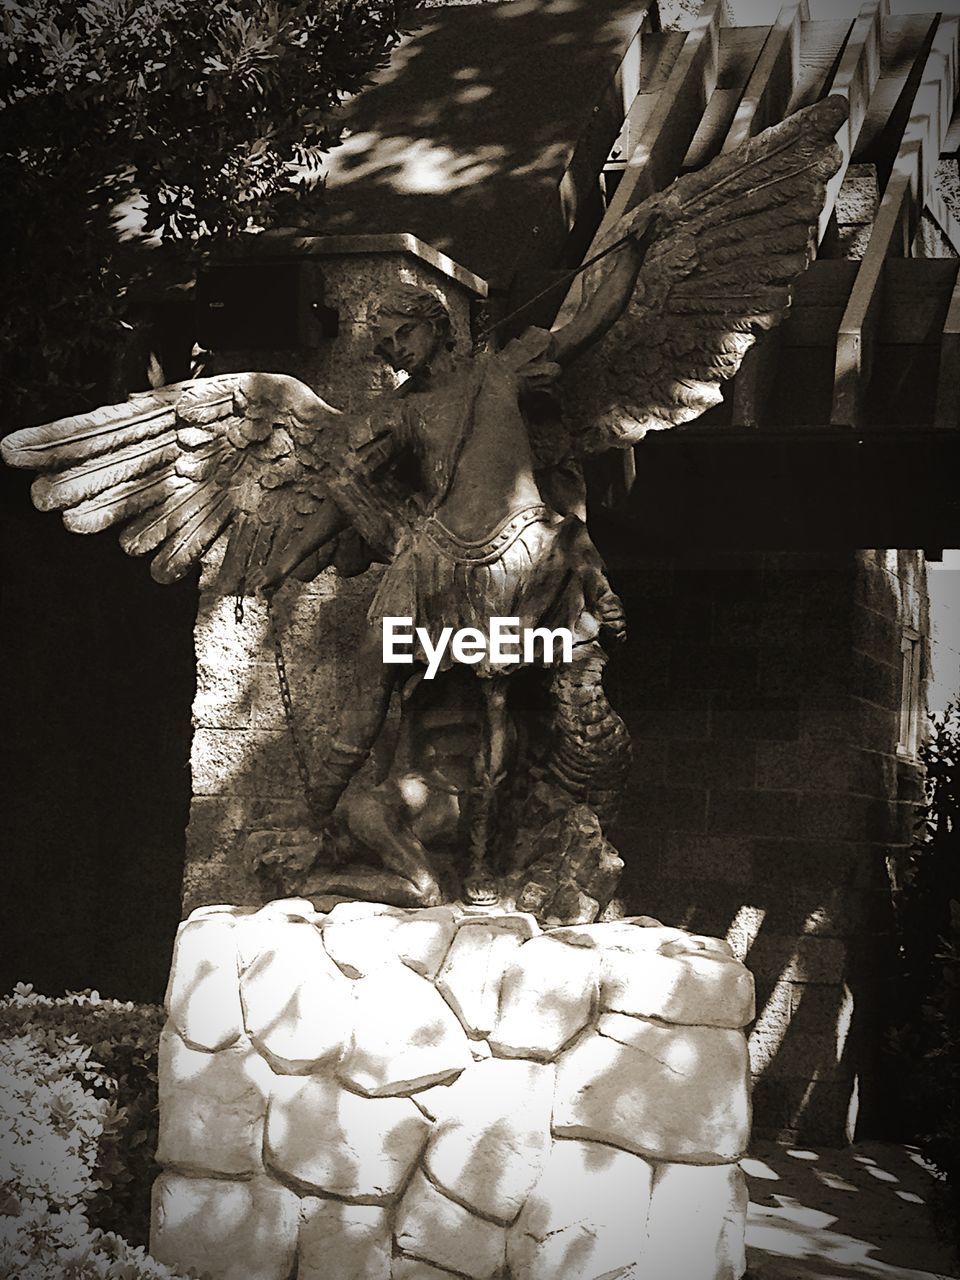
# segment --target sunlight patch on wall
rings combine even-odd
[[[847,1141],[852,1143],[855,1137],[856,1125],[859,1109],[859,1074],[855,1074],[852,1085],[851,1094],[848,1105],[845,1123],[845,1134]]]
[[[764,908],[744,904],[739,907],[727,931],[726,940],[731,947],[737,959],[744,961],[758,935],[766,914]]]
[[[789,1025],[789,1018],[784,1015],[790,1006],[791,986],[790,973],[796,958],[795,954],[790,963],[780,975],[763,1008],[760,1012],[748,1037],[748,1046],[752,1069],[755,1074],[765,1069],[776,1057]]]
[[[819,1079],[820,1073],[819,1069],[814,1069],[812,1078],[806,1086],[799,1102],[790,1117],[790,1125],[793,1129],[798,1127],[811,1101]],[[812,1155],[812,1159],[817,1159],[816,1155]],[[791,1152],[790,1155],[796,1155],[796,1152]]]
[[[488,145],[471,152],[457,152],[448,147],[431,143],[428,139],[403,136],[384,138],[376,132],[360,132],[347,137],[330,157],[329,180],[331,186],[376,177],[403,194],[439,194],[472,185],[496,173],[507,151],[502,145]]]
[[[854,1009],[854,998],[848,985],[844,982],[842,990],[836,1025],[836,1059],[839,1064],[842,1058],[851,1026]]]

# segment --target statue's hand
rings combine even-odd
[[[248,593],[269,596],[275,592],[287,577],[287,572],[275,562],[271,564],[251,566],[247,571],[245,579],[245,587]]]
[[[626,614],[622,601],[615,593],[608,589],[598,597],[594,604],[593,610],[603,630],[613,639],[618,642],[623,642],[627,636]]]
[[[664,215],[659,209],[641,206],[635,212],[630,222],[628,233],[636,247],[645,250],[662,232],[665,221]]]

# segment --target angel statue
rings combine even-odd
[[[603,645],[624,635],[625,616],[587,529],[580,462],[591,453],[635,444],[646,432],[689,422],[716,402],[759,332],[779,322],[789,304],[790,286],[812,257],[827,183],[841,163],[835,137],[846,116],[846,101],[828,97],[647,199],[624,215],[583,275],[583,301],[573,317],[550,332],[532,327],[504,346],[455,350],[446,309],[431,291],[400,284],[378,302],[373,323],[374,350],[407,380],[357,413],[342,414],[299,380],[285,375],[246,373],[199,379],[132,396],[123,404],[13,433],[1,445],[7,463],[42,471],[31,492],[38,508],[62,510],[67,529],[89,533],[122,523],[121,544],[131,554],[155,553],[151,574],[162,583],[180,578],[223,536],[226,546],[215,586],[223,594],[267,596],[292,575],[384,562],[338,727],[309,768],[309,820],[296,832],[260,831],[250,845],[261,869],[281,889],[428,906],[459,896],[476,905],[506,898],[548,920],[590,920],[610,903],[622,864],[603,834],[626,774],[629,746],[627,730],[602,693]],[[488,630],[493,616],[517,621],[520,629],[566,627],[574,639],[570,660],[548,667],[544,653],[504,663],[488,652],[468,664],[449,646],[436,658],[446,628]],[[399,741],[387,775],[363,790],[348,787],[381,735],[396,687],[404,691]],[[384,662],[382,623],[391,617],[411,620],[413,667]],[[430,725],[459,716],[474,734],[467,764],[431,742]],[[441,674],[434,682],[419,678],[432,654]],[[552,393],[563,384],[563,416]]]

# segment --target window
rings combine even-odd
[[[919,632],[905,627],[901,639],[902,673],[898,750],[898,755],[911,760],[916,760],[919,742],[920,696],[922,650]]]

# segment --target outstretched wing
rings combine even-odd
[[[250,567],[265,563],[275,543],[288,540],[318,515],[330,494],[322,473],[344,446],[347,419],[294,377],[247,372],[199,379],[132,396],[128,402],[12,433],[0,443],[3,459],[11,465],[41,471],[32,488],[33,501],[40,510],[61,510],[68,530],[90,534],[114,525],[125,525],[119,538],[125,551],[132,555],[154,554],[150,573],[161,584],[179,580],[199,559],[229,523],[230,535],[216,587],[226,593],[241,593]]]
[[[632,223],[653,208],[661,215],[657,237],[650,247],[633,296],[623,316],[592,349],[574,364],[565,388],[571,428],[584,427],[575,444],[579,453],[638,442],[647,432],[689,422],[722,400],[720,383],[733,377],[759,333],[779,323],[790,303],[790,286],[812,258],[827,184],[842,160],[834,139],[848,113],[845,99],[834,96],[804,109],[696,172],[687,174],[625,216],[611,234],[611,241],[628,231]],[[584,289],[602,288],[612,255],[593,268]]]

